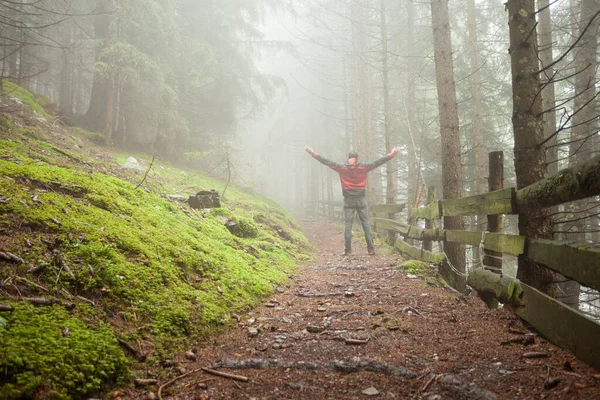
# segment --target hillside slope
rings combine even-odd
[[[2,98],[0,120],[0,311],[0,378],[0,398],[83,398],[127,379],[132,360],[159,361],[167,359],[184,344],[198,338],[204,338],[231,322],[233,314],[251,306],[276,287],[299,262],[311,258],[309,245],[292,218],[277,204],[233,187],[228,188],[220,209],[193,210],[183,201],[171,200],[173,194],[189,196],[200,190],[223,190],[223,185],[195,171],[183,171],[156,159],[145,182],[137,188],[150,164],[147,156],[136,155],[142,166],[141,171],[120,166],[129,155],[102,146],[103,136],[64,126],[41,107],[42,101],[19,87],[5,82],[5,94]],[[232,221],[237,224],[231,233],[224,223]]]

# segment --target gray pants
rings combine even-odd
[[[345,232],[344,236],[345,240],[345,252],[350,253],[352,248],[352,226],[355,212],[357,212],[361,222],[364,232],[368,250],[374,250],[373,237],[368,218],[367,207],[365,196],[358,196],[356,197],[348,197],[344,198],[344,208],[345,228]]]

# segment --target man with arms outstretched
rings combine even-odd
[[[375,250],[372,234],[368,219],[367,206],[365,196],[365,192],[368,172],[384,164],[389,161],[399,152],[399,148],[395,148],[386,156],[370,163],[358,163],[358,153],[354,152],[349,152],[348,159],[344,165],[336,163],[321,156],[312,148],[306,146],[305,151],[312,155],[316,160],[329,167],[338,173],[340,177],[344,199],[345,239],[345,248],[344,255],[349,255],[352,251],[352,226],[355,212],[357,212],[363,228],[369,254],[374,256]]]

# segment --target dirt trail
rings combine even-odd
[[[508,310],[488,310],[477,297],[466,297],[422,277],[409,276],[396,267],[403,262],[398,255],[368,256],[363,245],[355,244],[356,255],[342,258],[343,234],[336,225],[305,221],[304,226],[309,239],[318,247],[318,258],[315,264],[304,268],[263,305],[241,317],[239,329],[233,329],[197,351],[197,362],[179,364],[160,384],[173,377],[203,367],[248,377],[250,382],[240,382],[197,371],[163,389],[162,398],[195,399],[360,399],[366,398],[401,399],[541,399],[600,399],[600,376],[593,370],[531,332]],[[542,352],[546,358],[523,358],[524,353]],[[139,390],[135,394],[140,398],[153,398],[152,394]],[[513,339],[514,343],[501,343]]]

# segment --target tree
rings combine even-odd
[[[545,150],[538,145],[544,141],[544,125],[540,92],[539,64],[537,54],[538,49],[534,0],[508,0],[507,5],[509,22],[510,42],[509,52],[511,59],[513,102],[513,118],[515,166],[518,190],[546,177],[546,163]],[[517,278],[550,295],[555,294],[554,275],[549,270],[520,255],[518,262]],[[529,210],[519,214],[519,234],[531,238],[552,238],[550,219],[546,210]]]
[[[443,193],[444,199],[457,198],[462,196],[462,177],[461,152],[458,115],[452,55],[452,49],[448,8],[448,0],[431,0],[433,34],[435,54],[434,53],[440,120],[440,135],[442,146],[442,159]],[[455,273],[465,274],[465,252],[464,245],[446,242],[444,246],[450,265],[455,271],[445,271],[447,277],[453,277]],[[444,229],[457,230],[465,229],[462,217],[444,217]],[[466,286],[465,278],[459,274],[458,278],[450,279],[456,289],[465,290]]]

